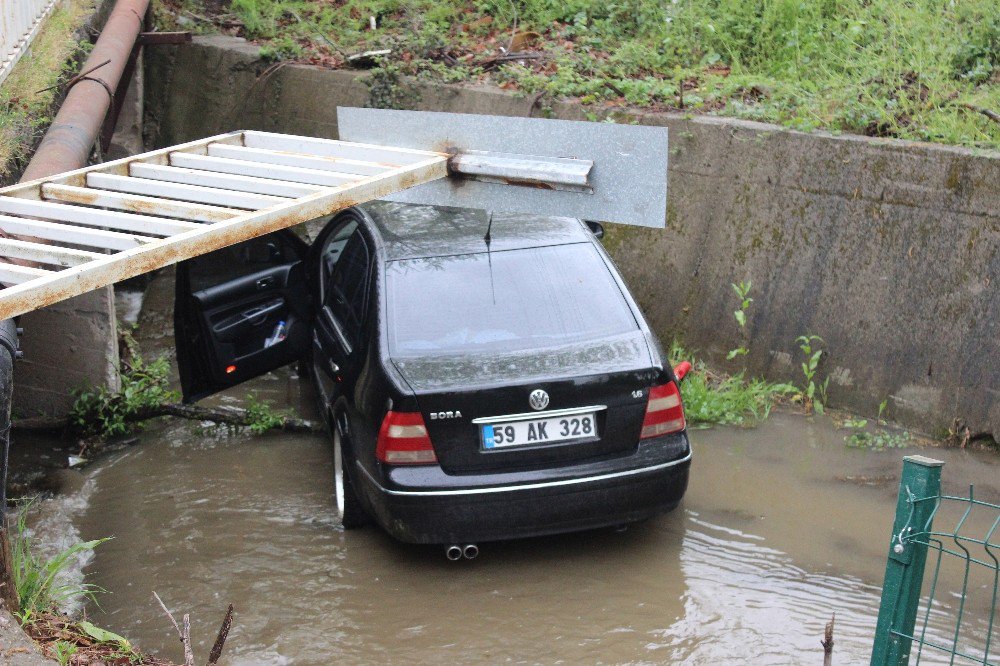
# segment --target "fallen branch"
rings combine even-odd
[[[232,625],[233,613],[234,608],[233,604],[229,604],[228,609],[217,637],[209,656],[208,664],[211,666],[217,663],[220,657],[227,638]]]
[[[209,421],[221,424],[246,427],[253,425],[254,421],[249,410],[228,406],[212,408],[176,403],[166,403],[152,408],[142,410],[126,419],[130,421],[141,421],[162,416],[170,416],[201,421]],[[273,429],[289,432],[320,433],[323,429],[321,424],[308,420],[285,416],[281,416],[276,419]]]
[[[182,618],[182,628],[177,622],[156,592],[152,594],[173,625],[183,646],[185,666],[194,666],[195,662],[192,647],[190,627],[190,614],[184,614]],[[221,627],[208,659],[209,666],[217,664],[232,625],[234,606],[229,604]]]
[[[254,423],[249,411],[235,407],[226,407],[209,408],[179,403],[165,403],[154,407],[145,409],[125,417],[128,422],[139,422],[163,416],[170,416],[199,421],[208,421],[226,425],[248,427]],[[54,431],[66,429],[70,424],[69,417],[35,417],[13,420],[12,429],[23,431]],[[272,429],[288,432],[315,433],[324,432],[321,424],[313,421],[289,417],[279,417],[280,421],[275,424]]]
[[[821,642],[824,649],[824,666],[832,666],[832,656],[834,644],[833,636],[835,620],[835,612],[831,618],[830,622],[826,624],[824,638]]]
[[[982,114],[994,121],[1000,124],[1000,113],[988,108],[982,107],[968,103],[962,103],[960,106]]]
[[[534,52],[513,52],[481,60],[473,65],[481,67],[485,70],[490,70],[505,62],[542,59],[546,57],[545,54]]]
[[[185,666],[195,666],[193,653],[191,645],[190,630],[190,614],[184,614],[182,620],[183,628],[182,641],[184,650]]]
[[[195,666],[190,644],[190,618],[188,614],[183,615],[184,630],[182,630],[157,593],[153,590],[153,595],[166,615],[170,620],[178,635],[179,640],[183,644],[185,656],[185,666]]]

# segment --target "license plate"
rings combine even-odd
[[[483,448],[489,449],[554,443],[596,437],[596,421],[594,413],[576,414],[577,415],[508,422],[499,422],[483,426]]]

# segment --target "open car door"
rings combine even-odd
[[[179,263],[177,269],[174,320],[177,357],[184,402],[192,402],[293,362],[307,355],[311,339],[311,301],[306,274],[307,244],[289,230],[263,236]]]

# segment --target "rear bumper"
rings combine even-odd
[[[584,530],[639,521],[670,510],[677,506],[686,491],[691,457],[686,435],[681,435],[684,444],[682,457],[654,460],[650,453],[651,445],[630,458],[587,465],[588,474],[540,479],[521,478],[511,483],[498,483],[498,475],[461,477],[461,486],[451,482],[446,488],[432,475],[426,475],[426,483],[414,482],[415,474],[407,485],[393,483],[387,488],[359,465],[356,477],[376,519],[390,534],[401,541],[415,543],[452,543],[483,542]]]

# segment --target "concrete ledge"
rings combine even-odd
[[[633,121],[670,127],[670,198],[665,231],[612,226],[605,242],[664,342],[678,337],[713,363],[726,368],[725,352],[739,344],[731,282],[752,279],[754,303],[750,311],[750,370],[777,379],[801,380],[796,335],[822,335],[829,353],[819,374],[831,376],[830,403],[873,415],[882,399],[889,399],[889,416],[912,427],[938,433],[958,418],[974,432],[1000,436],[1000,153],[890,140],[802,133],[764,124],[717,117],[634,112]],[[235,129],[261,129],[336,138],[336,105],[365,105],[370,98],[362,74],[291,65],[270,69],[258,59],[258,48],[234,37],[207,37],[186,46],[149,50],[148,123],[159,146]],[[503,115],[541,115],[531,99],[491,88],[415,83],[419,109]],[[583,119],[586,111],[577,104],[555,103],[550,111],[559,118]]]

